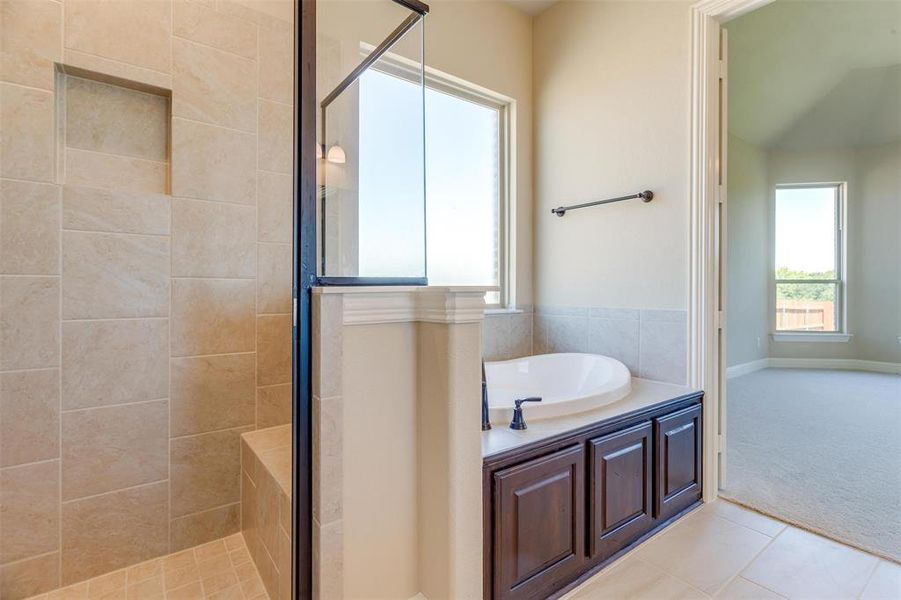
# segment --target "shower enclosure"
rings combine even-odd
[[[68,587],[73,594],[203,598],[219,593],[243,597],[292,597],[292,332],[295,3],[290,0],[193,2],[181,0],[0,0],[0,485],[0,598],[16,600]]]
[[[319,243],[318,278],[319,285],[396,284],[426,284],[425,237],[425,74],[424,61],[425,19],[429,8],[416,0],[384,0],[380,2],[339,2],[324,0],[317,3],[317,74],[318,238]]]

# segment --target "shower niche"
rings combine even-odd
[[[57,64],[56,75],[57,149],[58,181],[63,184],[129,191],[163,194],[169,193],[171,91],[77,68]]]

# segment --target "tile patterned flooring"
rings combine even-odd
[[[644,543],[563,597],[566,600],[636,599],[649,600],[691,599],[766,600],[793,599],[827,600],[832,599],[901,600],[901,567],[897,564],[797,528],[723,500],[703,506]]]
[[[238,533],[228,537],[135,565],[76,584],[34,597],[30,600],[267,600],[268,596],[256,567],[251,559],[242,534]]]
[[[765,600],[794,599],[827,600],[901,600],[901,569],[899,565],[789,525],[721,499],[697,509],[563,597],[567,600],[673,600],[690,599]],[[269,598],[240,533],[229,537],[140,564],[38,596],[30,600],[208,600],[260,600]]]

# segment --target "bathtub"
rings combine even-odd
[[[631,376],[629,370],[618,360],[602,355],[579,353],[560,353],[531,356],[512,360],[485,363],[490,421],[494,423],[509,423],[512,417],[514,400],[534,396],[542,397],[541,403],[528,403],[523,405],[526,422],[569,415],[587,411],[615,402],[628,395],[631,389]]]

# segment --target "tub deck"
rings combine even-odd
[[[699,392],[693,388],[638,378],[632,378],[632,387],[628,395],[617,401],[586,412],[560,417],[529,421],[529,404],[524,405],[524,413],[528,429],[520,431],[516,431],[503,424],[492,424],[492,429],[481,433],[482,455],[483,459],[565,433],[598,422],[629,414],[662,402]]]

